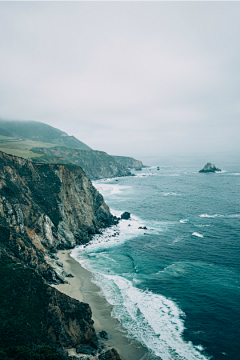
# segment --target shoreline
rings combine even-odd
[[[74,276],[65,278],[69,282],[66,284],[52,285],[57,289],[63,293],[82,302],[88,303],[90,305],[92,312],[92,318],[94,322],[94,327],[99,340],[99,345],[104,347],[106,349],[115,348],[118,352],[122,360],[143,360],[148,353],[147,349],[137,341],[127,338],[127,333],[121,325],[119,321],[111,316],[112,307],[105,298],[100,295],[100,288],[91,282],[93,276],[92,273],[82,267],[80,263],[70,256],[72,250],[61,250],[56,254],[68,274],[72,274]],[[106,331],[109,338],[108,340],[100,338],[99,332],[103,330]],[[72,353],[68,355],[76,355]]]

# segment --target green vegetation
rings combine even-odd
[[[0,346],[7,349],[13,345],[18,346],[22,345],[27,346],[46,344],[48,339],[46,328],[43,322],[47,315],[47,306],[48,302],[47,287],[42,279],[32,270],[19,263],[15,262],[1,252],[0,263],[0,301],[1,305],[0,310]]]
[[[82,142],[77,139],[73,136],[70,136],[62,131],[46,124],[40,122],[32,121],[8,121],[0,120],[0,135],[9,137],[8,141],[13,138],[17,140],[31,140],[35,142],[40,142],[57,145],[64,145],[70,147],[82,149],[87,150],[91,150],[91,148]],[[30,147],[36,146],[40,145],[33,145]],[[46,145],[41,145],[42,146]]]
[[[0,348],[0,360],[65,360],[67,359],[54,348],[46,346],[44,347],[38,347],[33,350],[31,348],[24,346],[15,346],[4,350]]]
[[[3,141],[8,141],[15,140],[16,142],[16,138],[2,135],[0,135],[0,139],[1,143]]]
[[[43,146],[47,148],[55,146],[55,144],[51,144],[37,141],[28,140],[22,141],[17,140],[10,142],[12,141],[7,140],[6,142],[0,142],[0,151],[2,151],[8,154],[28,159],[34,157],[34,158],[43,156],[40,154],[36,154],[30,150],[34,147],[43,147]],[[6,137],[3,138],[10,139],[12,138]]]
[[[1,305],[0,310],[0,360],[63,360],[66,358],[54,348],[48,346],[50,342],[47,329],[48,328],[47,319],[49,300],[49,295],[47,291],[48,285],[45,284],[43,279],[34,272],[34,270],[24,266],[20,263],[13,260],[0,249],[0,301]],[[1,234],[0,243],[3,240]]]

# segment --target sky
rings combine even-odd
[[[189,154],[240,153],[240,2],[99,2],[0,2],[0,118],[5,119],[40,121],[60,129],[84,142],[94,149],[106,151],[110,154],[139,157],[169,154]]]

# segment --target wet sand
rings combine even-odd
[[[80,301],[88,303],[92,310],[94,325],[97,335],[103,330],[108,333],[109,339],[107,340],[101,339],[99,344],[106,348],[110,348],[114,347],[118,352],[122,360],[138,360],[147,358],[147,349],[145,348],[139,343],[126,337],[127,333],[122,327],[118,320],[113,318],[111,315],[112,306],[108,303],[104,297],[100,296],[100,288],[91,282],[92,274],[81,266],[79,263],[70,256],[71,250],[67,250],[63,251],[59,251],[57,255],[68,274],[71,274],[75,277],[67,277],[68,284],[54,285],[58,290]]]

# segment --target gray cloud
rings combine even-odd
[[[90,146],[113,154],[137,156],[179,152],[199,152],[240,151],[239,138],[240,122],[239,87],[240,39],[240,4],[235,2],[0,2],[0,117],[4,118],[42,121],[76,136]]]

